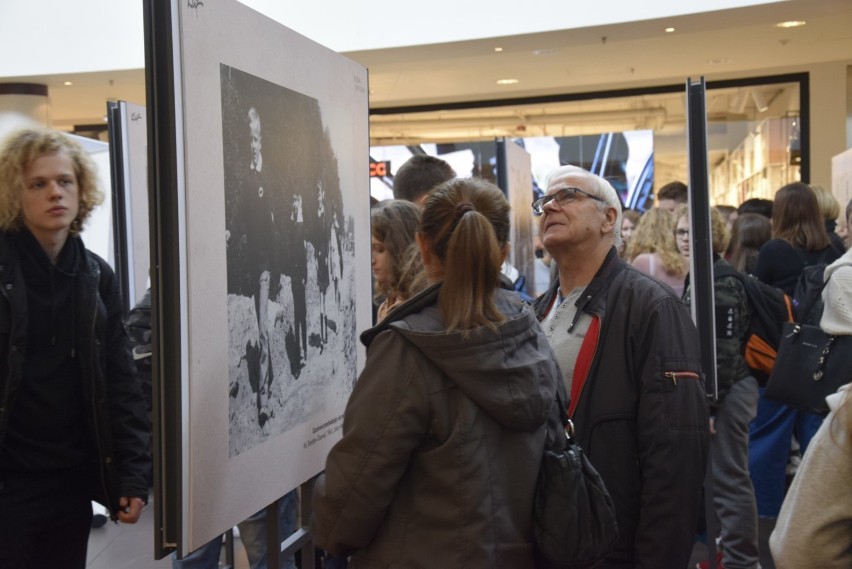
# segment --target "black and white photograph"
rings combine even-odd
[[[160,497],[163,526],[182,553],[192,551],[315,476],[323,469],[327,452],[341,436],[343,410],[367,354],[356,335],[371,325],[369,190],[368,76],[366,68],[233,0],[177,4],[176,37],[159,39],[174,74],[174,116],[169,119],[170,102],[154,105],[166,115],[154,124],[173,124],[176,151],[157,154],[176,175],[159,179],[156,244],[162,255],[155,267],[162,337],[160,359],[166,367],[159,381],[173,402],[163,439],[176,476],[164,481],[171,493]],[[176,44],[180,57],[167,56]]]
[[[344,217],[337,157],[323,123],[318,100],[222,64],[221,71],[223,144],[228,288],[229,386],[230,455],[235,455],[301,422],[329,396],[329,391],[350,388],[355,379],[354,256],[352,216]]]

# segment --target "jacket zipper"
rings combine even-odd
[[[108,475],[107,467],[103,460],[111,461],[111,457],[104,457],[103,452],[98,419],[97,402],[97,382],[96,349],[98,341],[95,335],[99,294],[96,290],[93,309],[91,327],[92,348],[90,352],[91,354],[91,372],[93,376],[93,381],[91,382],[92,390],[90,395],[92,403],[93,421],[93,428],[95,436],[98,456],[101,488],[105,499],[108,503],[107,506],[113,516],[117,512],[118,504],[112,504],[106,481]],[[100,280],[100,275],[98,270],[98,283]]]
[[[13,339],[14,335],[11,330],[11,321],[10,323],[9,343],[7,347],[7,365],[6,376],[3,380],[3,393],[0,393],[0,427],[5,423],[6,407],[12,394],[11,370],[11,366],[9,361],[9,357],[12,353],[13,347]],[[10,320],[11,318],[11,309],[12,303],[5,285],[0,284],[0,291],[10,307]],[[5,438],[5,428],[0,428],[0,442]]]
[[[677,387],[678,378],[699,379],[699,375],[697,373],[688,371],[683,371],[673,372],[675,371],[664,372],[664,376],[672,380],[673,385]]]

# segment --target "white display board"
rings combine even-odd
[[[122,173],[125,210],[125,237],[127,241],[126,256],[128,277],[126,293],[132,307],[143,298],[149,285],[150,251],[148,202],[146,109],[142,105],[121,101],[119,106],[122,160],[123,168]]]
[[[80,235],[87,249],[102,257],[115,270],[115,263],[112,217],[112,207],[110,187],[111,172],[109,156],[109,147],[108,143],[72,134],[66,134],[81,145],[93,160],[97,168],[98,186],[103,193],[104,201],[93,210]]]
[[[841,217],[845,216],[845,209],[852,198],[852,148],[847,150],[833,157],[832,158],[832,193],[838,201],[841,207]]]
[[[215,2],[173,2],[176,133],[179,150],[176,187],[157,190],[178,192],[178,235],[159,235],[159,243],[178,247],[180,254],[181,339],[182,459],[182,553],[193,550],[270,503],[324,469],[326,454],[339,435],[344,407],[365,356],[356,334],[370,326],[370,288],[367,70],[232,0]],[[268,329],[268,351],[261,336],[263,321]]]

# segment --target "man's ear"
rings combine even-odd
[[[615,208],[609,207],[605,212],[605,217],[602,226],[601,230],[602,234],[614,234],[614,229],[616,224],[617,218],[617,212]]]

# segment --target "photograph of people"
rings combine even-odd
[[[357,374],[355,307],[355,250],[354,219],[344,198],[333,134],[318,100],[234,68],[220,65],[223,145],[224,257],[227,280],[228,398],[229,444],[231,457],[292,429],[335,401],[342,408]]]

